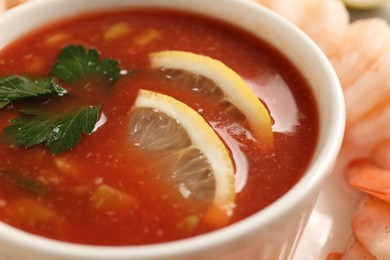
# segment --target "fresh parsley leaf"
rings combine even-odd
[[[57,57],[57,62],[53,65],[52,70],[52,75],[56,76],[62,80],[66,82],[71,82],[84,77],[96,75],[97,76],[102,76],[110,82],[114,82],[118,77],[121,70],[119,66],[118,62],[108,58],[101,61],[99,61],[100,58],[98,53],[96,50],[92,49],[85,50],[82,46],[75,46],[71,45],[63,48],[61,53]]]
[[[89,134],[92,132],[98,120],[99,108],[98,106],[95,107],[87,106],[67,114],[53,115],[47,112],[32,110],[25,111],[28,116],[19,117],[10,121],[12,124],[4,129],[4,133],[7,138],[19,145],[23,145],[27,148],[40,143],[45,143],[53,154],[56,154],[64,152],[74,147],[80,140],[82,133]]]
[[[27,98],[36,97],[52,94],[63,95],[67,93],[67,91],[57,84],[54,78],[51,77],[38,80],[32,80],[26,77],[22,76],[18,76],[12,75],[0,79],[0,108],[2,108],[11,102],[14,101]]]

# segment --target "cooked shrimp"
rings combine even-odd
[[[372,64],[376,62],[382,54],[389,46],[389,38],[390,30],[386,21],[378,18],[371,19],[359,20],[350,24],[343,37],[342,42],[336,49],[334,53],[329,57],[340,79],[340,81],[344,89],[349,87],[367,72],[372,65]],[[369,82],[366,86],[372,86]]]
[[[327,256],[326,260],[376,260],[376,257],[374,257],[359,241],[353,240],[351,244],[348,247],[345,253],[341,254],[342,253],[331,253]]]
[[[360,242],[356,241],[354,241],[343,255],[340,260],[374,260],[376,259]]]
[[[375,60],[371,66],[366,68],[364,72],[356,79],[356,81],[349,86],[345,87],[344,94],[346,106],[347,122],[347,128],[349,128],[353,125],[364,119],[363,117],[375,111],[376,106],[389,98],[390,92],[389,72],[390,70],[390,45],[387,48],[382,50],[382,54]],[[389,27],[387,40],[390,44],[390,28]],[[390,107],[388,102],[386,108]],[[382,112],[379,108],[377,112]]]
[[[363,159],[354,161],[347,167],[346,172],[347,179],[351,186],[366,193],[370,194],[385,201],[390,202],[390,170],[386,170],[379,167],[371,161],[367,159]]]
[[[326,258],[326,260],[341,260],[343,255],[344,254],[333,252],[331,253],[329,253]]]
[[[287,0],[253,0],[256,2],[270,9],[286,18],[296,25],[299,26],[303,23],[303,18],[305,15],[305,1]]]
[[[351,139],[359,142],[368,143],[369,139],[371,144],[376,140],[386,138],[386,136],[374,135],[371,133],[378,133],[384,131],[376,131],[375,127],[382,129],[383,125],[380,126],[372,121],[378,121],[378,118],[382,118],[384,122],[390,119],[387,111],[390,106],[389,100],[390,94],[390,83],[388,73],[390,70],[390,28],[384,20],[380,19],[367,19],[352,23],[349,27],[340,46],[330,59],[338,75],[344,90],[347,120],[347,129],[356,128],[349,133],[352,137]],[[373,141],[366,137],[372,137]]]
[[[381,168],[390,170],[390,139],[379,143],[378,145],[374,147],[371,153],[370,157],[373,161],[375,163]]]
[[[341,1],[335,0],[308,0],[299,2],[305,2],[305,15],[302,24],[298,25],[301,29],[311,37],[328,57],[332,56],[334,51],[341,45],[341,42],[348,28],[350,19],[347,10]]]
[[[366,115],[353,125],[348,127],[345,134],[345,141],[356,146],[362,147],[366,149],[372,149],[377,145],[385,140],[390,139],[390,131],[386,131],[386,129],[390,129],[390,103],[385,106],[378,108],[373,109],[370,114]],[[354,109],[360,109],[358,102]],[[372,91],[374,92],[377,90],[373,89]],[[353,108],[348,109],[352,110]]]
[[[327,56],[332,55],[333,52],[340,43],[347,29],[349,22],[349,15],[345,7],[341,1],[335,0],[284,0],[254,0],[257,2],[265,6],[288,19],[311,37],[324,52]]]
[[[352,219],[352,228],[356,238],[367,250],[379,260],[386,260],[390,259],[390,204],[384,202],[375,198],[369,198],[362,203]]]

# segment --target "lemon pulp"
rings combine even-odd
[[[130,114],[130,134],[132,142],[155,159],[159,168],[177,187],[185,198],[206,202],[223,211],[226,215],[230,215],[235,202],[234,173],[234,166],[228,150],[215,132],[199,114],[187,105],[169,96],[146,90],[140,90]]]

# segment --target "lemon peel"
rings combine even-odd
[[[149,54],[150,63],[152,68],[180,69],[196,75],[200,75],[212,81],[221,89],[224,94],[224,99],[229,102],[242,112],[246,118],[253,136],[258,140],[270,145],[273,139],[271,119],[267,109],[246,83],[237,73],[220,61],[206,56],[184,51],[167,50]]]
[[[224,210],[227,215],[231,214],[231,210],[234,206],[235,197],[234,176],[234,165],[230,156],[229,152],[224,144],[219,137],[200,114],[185,104],[169,96],[155,92],[141,89],[139,92],[132,109],[143,108],[151,108],[165,114],[169,117],[174,119],[187,133],[191,141],[191,145],[201,151],[212,168],[212,174],[215,180],[215,187],[214,198],[212,198],[212,204]],[[166,139],[166,136],[157,135],[153,138],[159,138]],[[167,142],[174,142],[177,140],[167,140]]]

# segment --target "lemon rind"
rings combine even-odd
[[[170,96],[156,92],[140,89],[134,105],[135,108],[143,107],[156,109],[174,119],[186,130],[194,146],[204,153],[205,156],[209,161],[213,171],[216,182],[216,188],[213,202],[217,205],[225,207],[229,209],[234,206],[235,196],[234,171],[234,166],[229,154],[224,144],[219,137],[200,114],[182,102],[177,100]]]
[[[220,87],[225,94],[226,100],[238,108],[246,117],[248,121],[254,137],[258,140],[264,141],[268,143],[272,143],[272,131],[271,120],[268,111],[246,83],[237,73],[220,61],[206,56],[183,51],[168,50],[149,54],[150,62],[152,68],[159,68],[159,67],[184,70],[197,75],[201,75],[213,81]]]

